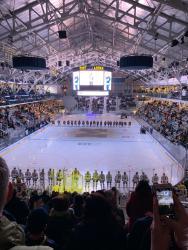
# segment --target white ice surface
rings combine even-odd
[[[70,170],[77,167],[83,175],[88,170],[93,171],[97,168],[98,172],[102,170],[106,173],[109,169],[114,175],[119,170],[127,172],[131,180],[134,173],[138,171],[140,173],[143,171],[151,178],[155,171],[160,177],[164,171],[167,174],[172,184],[176,184],[182,177],[182,169],[166,150],[154,139],[148,134],[140,134],[140,125],[132,118],[128,118],[127,121],[132,121],[132,127],[116,128],[94,128],[66,127],[54,125],[50,125],[28,136],[16,143],[1,151],[0,155],[5,158],[10,168],[16,167],[25,170],[28,168],[32,169],[53,168],[57,169],[65,167]],[[117,116],[100,116],[92,117],[73,115],[62,118],[72,120],[88,120],[92,119],[99,120],[117,120]]]

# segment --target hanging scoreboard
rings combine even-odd
[[[92,67],[82,66],[78,68],[73,73],[73,90],[78,91],[109,91],[111,90],[112,78],[112,72],[102,66],[94,66]]]

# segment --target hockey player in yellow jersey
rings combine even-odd
[[[57,184],[57,185],[61,186],[63,178],[63,173],[61,169],[58,170],[60,171],[58,171],[56,176]]]
[[[54,181],[55,173],[54,169],[51,169],[51,167],[48,171],[48,179],[49,185],[54,185]]]
[[[91,179],[91,175],[89,171],[88,170],[85,174],[85,191],[88,191],[89,193]]]
[[[97,187],[99,179],[99,175],[97,171],[98,170],[95,170],[92,177],[93,183],[93,190],[97,190]]]
[[[78,186],[80,175],[80,173],[78,169],[76,168],[75,168],[72,173],[72,191],[78,191]]]

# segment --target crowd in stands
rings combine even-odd
[[[10,86],[6,85],[0,85],[0,106],[7,105],[9,105],[19,103],[29,102],[41,100],[45,98],[49,98],[50,96],[50,94],[49,93],[43,94],[39,93],[33,89],[28,92],[24,88],[20,87],[11,88]]]
[[[137,94],[144,94],[144,96],[157,97],[162,98],[173,99],[177,99],[188,100],[188,90],[187,86],[180,87],[180,85],[173,85],[171,86],[156,86],[148,88],[142,87],[134,91]]]
[[[26,246],[22,249],[27,250],[27,246],[31,246],[30,250],[35,250],[34,246],[40,246],[42,250],[52,249],[57,250],[83,250],[87,249],[96,250],[96,249],[103,250],[130,250],[134,249],[147,250],[154,250],[187,249],[188,241],[187,229],[188,225],[188,216],[185,209],[180,202],[176,194],[173,195],[175,216],[173,220],[168,217],[160,217],[158,203],[147,181],[141,180],[136,187],[135,191],[130,194],[126,203],[126,211],[122,210],[119,205],[120,194],[114,187],[109,190],[99,190],[95,192],[81,194],[64,192],[62,195],[55,191],[50,194],[45,191],[42,193],[36,190],[29,192],[25,187],[21,188],[17,185],[9,182],[9,170],[5,161],[0,157],[0,249],[5,250],[22,250],[21,246]]]
[[[111,96],[105,97],[91,97],[93,98],[85,97],[77,97],[75,98],[77,102],[77,108],[78,110],[83,112],[86,111],[86,112],[90,111],[96,114],[102,114],[105,109],[108,112],[110,112],[122,110],[126,110],[128,108],[137,106],[136,105],[133,97],[121,95],[119,96],[109,95]],[[105,106],[106,104],[106,108]]]
[[[107,100],[107,109],[106,107],[107,111],[107,112],[116,111],[117,104],[117,100],[116,96],[112,96],[112,95],[108,97]]]
[[[92,106],[91,108],[93,113],[98,114],[96,113],[102,114],[104,109],[104,97],[100,97],[96,98],[92,98]]]
[[[159,101],[151,101],[153,102],[148,102],[144,104],[139,109],[137,114],[143,119],[147,122],[156,130],[166,137],[168,139],[174,143],[181,144],[185,145],[184,144],[187,139],[188,123],[188,105],[181,106],[180,104],[175,102]]]
[[[90,99],[85,97],[80,97],[78,96],[75,98],[77,102],[77,108],[79,111],[88,112],[89,111],[89,107]]]
[[[56,115],[58,112],[59,106],[59,102],[57,101],[56,101],[51,100],[47,101],[18,105],[10,107],[6,107],[0,108],[0,138],[5,137],[9,135],[11,135],[12,130],[16,130],[20,129],[24,130],[27,134],[34,131],[42,126],[50,122],[52,117]]]
[[[122,110],[126,110],[128,108],[136,107],[136,104],[134,98],[131,96],[125,96],[121,95],[123,96],[119,96],[120,102],[119,109]]]

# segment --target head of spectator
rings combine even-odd
[[[44,206],[43,198],[42,196],[37,194],[33,194],[32,196],[31,194],[31,197],[29,201],[29,204],[30,210],[40,208]]]
[[[55,243],[53,241],[48,239],[45,233],[47,225],[48,219],[48,214],[43,210],[45,209],[38,208],[40,209],[36,209],[31,212],[28,218],[26,228],[27,233],[26,238],[26,245],[29,246],[35,246],[40,245],[49,246],[54,248],[55,247]]]
[[[65,195],[60,195],[52,199],[51,205],[52,209],[51,209],[47,227],[47,234],[49,238],[53,240],[59,245],[63,248],[66,244],[68,240],[74,224],[74,218],[72,213],[69,209],[70,201],[69,203],[69,198]]]
[[[69,206],[70,205],[69,200],[66,195],[60,195],[58,196],[54,198],[53,197],[52,204],[52,213],[57,213],[66,212],[68,210]]]
[[[26,227],[27,227],[27,231],[32,235],[39,236],[44,233],[44,232],[46,228],[48,219],[48,215],[43,209],[39,208],[40,209],[34,209],[30,214],[28,217]]]
[[[144,196],[151,195],[152,191],[150,186],[148,182],[148,181],[143,180],[139,182],[135,189],[135,193],[139,195]]]
[[[112,214],[112,209],[110,204],[105,197],[98,193],[94,194],[93,194],[86,198],[85,203],[85,208],[84,206],[85,214],[85,219],[91,221],[89,220],[93,221],[93,220],[99,223],[104,223],[102,222],[107,221],[113,217]]]
[[[12,198],[8,201],[5,207],[6,211],[7,211],[15,217],[17,223],[20,224],[25,225],[27,217],[29,213],[29,209],[25,201],[23,199],[22,201],[21,192],[19,192],[15,189],[14,188]]]

